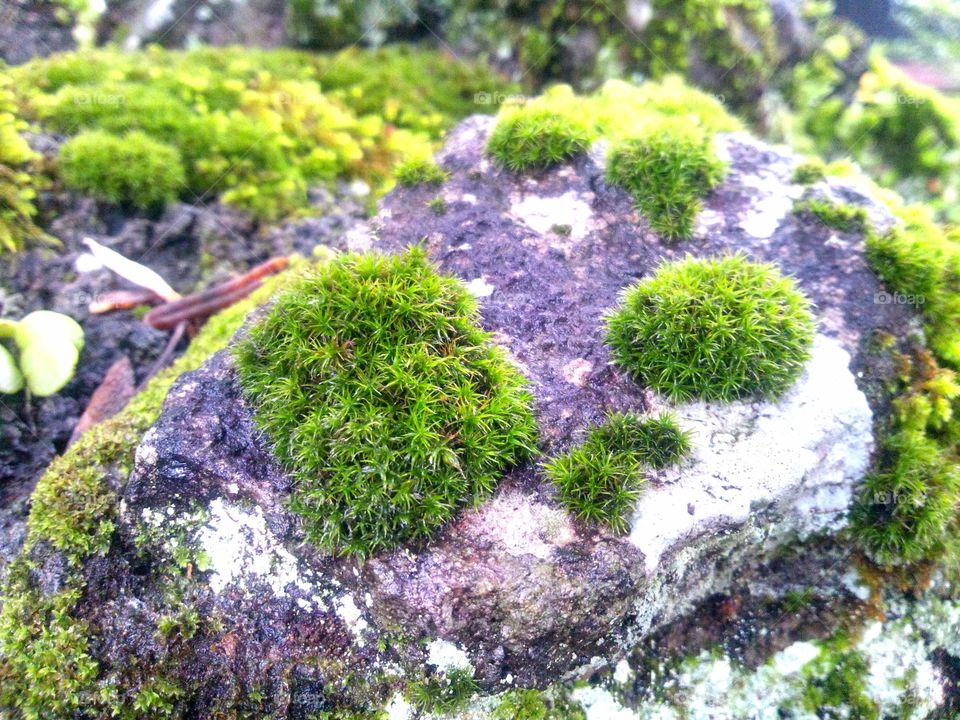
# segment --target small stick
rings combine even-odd
[[[155,305],[164,299],[149,289],[134,289],[132,290],[120,290],[107,292],[90,303],[88,307],[89,312],[93,314],[102,314],[116,310],[129,309],[145,304]]]
[[[183,335],[187,325],[187,321],[181,321],[174,329],[165,347],[154,363],[152,364],[143,381],[137,389],[139,391],[145,387],[151,378],[167,365],[176,347]]]

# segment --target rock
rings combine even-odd
[[[44,57],[57,52],[72,50],[76,44],[73,35],[73,18],[66,8],[51,0],[5,0],[0,11],[0,59],[11,65],[22,64],[35,57]]]
[[[882,286],[866,264],[861,237],[808,223],[782,200],[804,193],[791,181],[797,157],[736,133],[716,139],[731,168],[726,178],[706,199],[692,238],[668,245],[653,233],[626,193],[604,184],[603,147],[556,168],[524,175],[495,169],[482,151],[494,120],[472,117],[452,132],[437,159],[452,176],[440,187],[399,188],[386,197],[370,232],[349,232],[347,241],[389,253],[420,243],[441,268],[471,284],[480,300],[482,322],[531,381],[546,455],[566,450],[610,410],[654,411],[670,404],[633,382],[612,364],[602,321],[624,287],[650,274],[663,259],[741,251],[789,272],[815,305],[819,330],[803,376],[778,402],[688,403],[673,407],[682,425],[693,431],[694,453],[679,467],[651,474],[626,537],[577,520],[561,505],[536,462],[511,470],[491,497],[445,526],[430,543],[375,555],[364,562],[332,556],[306,542],[301,521],[287,506],[292,481],[276,464],[238,389],[229,349],[175,383],[155,424],[141,440],[128,482],[118,485],[117,533],[107,553],[86,563],[84,594],[76,612],[90,629],[100,673],[129,693],[156,676],[177,689],[185,717],[204,718],[253,706],[261,717],[304,717],[340,706],[410,710],[402,695],[411,686],[472,673],[482,695],[613,675],[617,697],[594,685],[573,693],[592,718],[630,717],[644,703],[638,671],[721,646],[729,656],[705,655],[689,668],[680,688],[692,698],[755,682],[753,672],[799,677],[837,627],[869,613],[870,590],[860,580],[851,544],[840,533],[853,495],[872,462],[875,424],[890,412],[884,387],[893,371],[870,350],[878,331],[904,338],[918,323],[908,307],[873,302]],[[863,648],[890,686],[900,657],[927,662],[917,687],[942,694],[945,681],[921,642],[899,643],[894,655],[867,636]],[[823,184],[859,202],[880,222],[891,219],[882,205],[848,182],[832,179]],[[492,701],[479,699],[471,717],[488,717]],[[160,628],[194,618],[172,638]],[[447,211],[438,215],[427,206],[439,194]],[[782,610],[800,592],[805,601],[789,612]]]

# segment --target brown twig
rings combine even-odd
[[[278,257],[261,264],[243,275],[207,289],[158,306],[149,311],[144,318],[144,322],[157,329],[165,330],[177,327],[181,322],[204,318],[239,301],[261,286],[263,277],[282,271],[288,264],[288,258]]]

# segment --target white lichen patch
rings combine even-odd
[[[531,555],[546,561],[555,550],[574,541],[576,534],[569,515],[557,508],[538,502],[528,495],[507,491],[499,494],[467,516],[466,521],[468,533],[493,542],[495,547],[513,556]]]
[[[543,238],[552,246],[567,252],[576,244],[583,241],[590,233],[594,220],[590,202],[593,196],[581,195],[574,191],[569,191],[563,195],[550,197],[530,194],[512,199],[510,214],[514,219],[524,224]]]
[[[960,602],[944,600],[930,594],[917,604],[913,611],[913,617],[917,626],[926,636],[932,646],[943,649],[954,658],[960,660]]]
[[[925,718],[944,701],[942,680],[938,671],[928,659],[930,649],[913,624],[907,621],[897,621],[890,623],[873,622],[867,626],[857,647],[867,660],[869,667],[867,682],[867,694],[881,709],[880,717],[904,717],[901,710],[902,701],[906,696],[914,699],[909,718]]]
[[[442,674],[457,670],[472,672],[473,666],[466,653],[456,645],[443,639],[435,639],[428,644],[427,649],[428,653],[427,664],[433,666],[437,672]]]
[[[352,633],[358,646],[362,647],[365,643],[364,636],[364,632],[370,627],[362,612],[356,603],[352,595],[346,594],[336,600],[335,605],[335,609],[338,615]]]
[[[629,540],[645,554],[648,573],[654,574],[666,552],[693,547],[699,537],[715,537],[723,531],[758,524],[769,525],[774,532],[803,538],[813,532],[842,527],[854,489],[867,471],[873,446],[872,413],[849,368],[849,356],[836,341],[818,334],[805,373],[778,402],[690,403],[675,408],[681,424],[692,432],[692,458],[679,467],[657,474],[636,506]],[[762,523],[756,518],[760,511],[770,511]]]
[[[474,298],[481,299],[489,297],[495,292],[495,286],[487,282],[485,278],[482,276],[466,283],[467,290]]]
[[[287,550],[268,528],[261,507],[244,508],[223,498],[216,498],[209,505],[209,518],[205,526],[199,531],[197,539],[208,560],[209,566],[208,584],[214,592],[222,592],[231,585],[248,594],[254,592],[254,586],[265,584],[277,598],[285,597],[290,586],[300,590],[302,594],[316,597],[316,590],[308,578],[309,573],[302,570],[296,558]]]
[[[564,380],[578,387],[584,387],[594,366],[592,362],[579,358],[571,361],[564,366],[562,373]]]

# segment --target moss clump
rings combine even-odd
[[[664,414],[654,418],[642,418],[634,414],[612,414],[600,425],[590,429],[584,442],[564,455],[555,458],[546,465],[546,472],[558,489],[560,500],[581,520],[603,523],[614,532],[621,533],[628,529],[628,517],[646,481],[643,470],[648,467],[661,468],[679,461],[689,450],[689,435],[678,426],[673,416]]]
[[[809,355],[814,329],[809,301],[774,266],[752,262],[740,254],[713,259],[687,259],[661,265],[653,276],[625,290],[620,307],[608,318],[608,339],[616,362],[640,381],[676,400],[695,398],[726,401],[748,396],[777,397],[798,377]]]
[[[523,689],[509,692],[503,696],[492,714],[493,720],[585,720],[586,716],[582,708],[554,691],[541,692],[533,689]]]
[[[870,668],[866,658],[858,651],[849,647],[849,642],[843,638],[835,638],[824,644],[820,656],[805,668],[806,683],[801,700],[804,709],[818,717],[827,718],[847,718],[851,720],[877,720],[880,716],[879,707],[866,691]]]
[[[408,688],[408,697],[412,705],[422,711],[441,715],[452,714],[464,708],[472,697],[480,690],[479,683],[474,679],[471,671],[464,669],[453,669],[448,672],[419,682],[412,683]]]
[[[535,424],[522,379],[477,324],[476,305],[460,282],[437,274],[422,250],[414,249],[399,257],[343,256],[278,299],[269,315],[253,328],[236,353],[240,382],[255,411],[255,420],[273,442],[275,453],[293,478],[292,507],[304,518],[310,539],[336,552],[366,555],[412,540],[429,538],[458,508],[487,494],[495,485],[504,468],[533,452]]]
[[[428,185],[439,186],[449,178],[449,173],[438,166],[433,160],[426,158],[412,158],[400,164],[396,170],[396,177],[399,184],[406,187],[412,187],[420,185]]]
[[[864,232],[867,227],[867,214],[863,208],[835,203],[819,199],[813,198],[795,203],[794,212],[798,214],[809,214],[813,216],[826,226],[841,232]]]
[[[356,50],[324,56],[279,49],[266,51],[238,47],[169,51],[157,48],[130,54],[109,50],[86,51],[39,59],[10,70],[18,112],[42,129],[69,135],[96,129],[117,135],[138,130],[180,152],[187,188],[178,188],[189,199],[214,197],[246,209],[261,218],[274,219],[310,209],[307,187],[360,178],[371,184],[375,195],[391,186],[394,166],[401,157],[429,155],[443,131],[463,116],[485,109],[472,102],[476,91],[508,91],[507,83],[478,64],[446,62],[438,53],[395,48],[373,52]],[[430,76],[429,88],[415,79]]]
[[[931,346],[939,357],[954,367],[960,367],[960,233],[948,231],[933,222],[928,209],[921,206],[908,206],[894,209],[902,223],[885,235],[867,233],[867,256],[872,268],[891,290],[912,299],[923,313]]]
[[[701,208],[701,199],[723,178],[725,167],[714,154],[710,142],[695,133],[677,132],[663,128],[644,137],[631,139],[618,144],[611,149],[607,167],[607,181],[625,189],[632,195],[638,207],[647,217],[653,229],[668,240],[682,239],[690,235],[697,214]]]
[[[589,129],[581,122],[569,116],[543,108],[533,107],[514,109],[501,117],[488,141],[487,150],[498,166],[518,171],[534,168],[545,168],[569,159],[587,150],[593,138]]]
[[[31,242],[52,243],[53,239],[42,231],[35,223],[36,209],[34,205],[38,183],[33,180],[30,172],[38,157],[31,149],[21,133],[27,124],[17,116],[17,109],[10,76],[0,69],[0,252],[21,250]]]
[[[860,501],[851,514],[857,536],[872,558],[882,564],[913,563],[940,557],[956,530],[958,505],[960,501],[960,471],[954,458],[921,431],[902,430],[885,439],[876,469],[866,479]]]
[[[66,185],[112,203],[132,205],[143,209],[158,208],[174,200],[185,188],[185,175],[179,152],[175,148],[155,140],[138,130],[119,137],[103,131],[86,131],[70,139],[61,147],[59,158],[62,176]]]
[[[825,177],[827,169],[826,165],[820,160],[814,160],[798,165],[795,169],[792,178],[793,183],[804,185],[811,185],[821,180]]]

